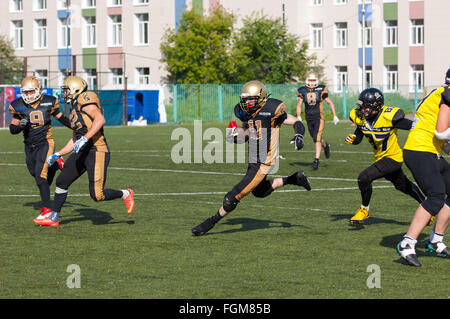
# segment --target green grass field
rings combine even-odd
[[[313,144],[308,135],[304,150],[295,152],[289,142],[293,132],[292,127],[283,127],[281,131],[280,153],[283,157],[277,175],[287,175],[303,168],[310,178],[313,189],[310,193],[290,185],[261,200],[250,195],[242,200],[236,209],[204,237],[192,237],[190,229],[217,211],[224,196],[246,171],[246,164],[214,163],[173,164],[170,151],[178,141],[171,141],[172,130],[180,126],[106,127],[105,132],[112,153],[106,186],[114,189],[133,188],[135,192],[136,209],[129,217],[121,200],[97,203],[90,199],[86,173],[71,186],[67,202],[61,213],[60,228],[37,227],[32,221],[38,214],[39,192],[25,165],[22,138],[1,129],[0,186],[1,218],[0,298],[89,298],[199,299],[252,298],[261,299],[398,298],[450,298],[449,260],[427,254],[422,246],[432,228],[427,227],[419,240],[417,251],[423,266],[419,268],[407,266],[400,261],[394,247],[407,230],[418,203],[396,190],[385,180],[375,181],[371,207],[371,218],[360,228],[348,226],[348,220],[361,203],[356,181],[358,173],[373,162],[372,150],[366,140],[358,146],[345,145],[343,139],[355,129],[348,123],[340,123],[335,127],[330,121],[326,126],[324,135],[331,145],[331,158],[322,157],[320,169],[315,172],[307,166],[313,159]],[[81,288],[68,289],[69,265],[79,265]],[[373,273],[368,271],[370,265],[379,265],[381,288],[369,288],[367,283]],[[72,133],[66,128],[54,128],[54,135],[58,150],[68,139]],[[226,124],[203,124],[203,128],[226,126]],[[405,132],[400,132],[402,146],[406,137]],[[412,177],[405,165],[404,172]]]

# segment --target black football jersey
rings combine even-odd
[[[30,105],[24,102],[22,98],[18,98],[11,102],[9,108],[14,118],[21,120],[21,119],[26,118],[29,123],[23,131],[24,137],[24,143],[28,145],[33,145],[41,143],[45,141],[52,140],[51,121],[51,117],[56,115],[60,112],[58,100],[54,96],[44,95],[37,101]]]
[[[258,110],[255,114],[251,115],[248,114],[241,109],[238,103],[234,108],[235,116],[248,126],[249,134],[249,163],[258,163],[268,165],[274,165],[278,155],[279,135],[280,127],[287,117],[286,107],[283,101],[277,99],[269,98],[266,102],[263,107]]]
[[[322,85],[318,85],[318,86],[312,89],[305,86],[300,87],[297,91],[297,96],[302,98],[305,105],[305,119],[312,119],[319,118],[323,116],[323,102],[328,96],[328,90],[326,86]]]

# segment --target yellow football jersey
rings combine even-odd
[[[441,148],[445,142],[436,138],[434,134],[436,127],[440,104],[442,100],[442,96],[444,92],[448,94],[449,93],[444,91],[450,89],[446,86],[444,87],[440,87],[430,92],[417,106],[414,121],[406,142],[404,148],[405,149],[417,151],[430,152],[436,154],[440,154]]]
[[[399,107],[383,106],[383,107],[373,123],[367,122],[365,118],[361,118],[357,116],[356,108],[350,112],[350,118],[361,131],[373,147],[375,162],[385,157],[388,157],[398,162],[403,162],[403,157],[402,150],[398,144],[398,129],[394,128],[394,125],[392,121],[396,113],[401,110]]]

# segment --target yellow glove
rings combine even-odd
[[[356,137],[357,136],[353,134],[349,134],[345,139],[345,143],[348,144],[353,144],[354,141]]]

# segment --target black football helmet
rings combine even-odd
[[[445,83],[448,84],[450,84],[450,68],[449,68],[446,73]]]
[[[379,113],[382,108],[384,104],[384,98],[383,93],[379,90],[375,88],[369,88],[364,90],[360,93],[359,98],[357,102],[357,106],[359,107],[358,112],[360,116],[364,115],[365,118],[373,118]]]

